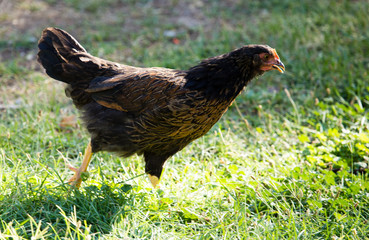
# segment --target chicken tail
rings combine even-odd
[[[50,27],[43,30],[42,35],[38,43],[39,50],[38,55],[38,61],[45,69],[47,74],[51,77],[55,79],[69,84],[66,89],[67,96],[71,97],[77,107],[85,104],[89,102],[89,95],[83,91],[88,87],[88,86],[92,79],[101,76],[106,76],[113,75],[119,66],[115,63],[92,56],[79,44],[75,38],[65,31],[57,28]]]
[[[71,35],[60,29],[54,28],[46,28],[43,32],[38,44],[39,50],[38,57],[38,61],[45,69],[47,74],[51,77],[57,80],[67,83],[71,83],[73,77],[73,73],[78,72],[80,59],[79,55],[88,53]]]

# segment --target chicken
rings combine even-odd
[[[267,71],[275,69],[282,73],[286,70],[274,49],[265,45],[247,45],[222,55],[203,60],[197,65],[187,70],[176,70],[158,67],[144,68],[129,66],[105,60],[91,55],[68,33],[60,29],[50,27],[44,30],[38,44],[39,49],[38,60],[50,77],[67,84],[66,89],[66,95],[72,99],[75,106],[81,110],[83,122],[91,136],[80,168],[69,167],[76,173],[68,182],[72,185],[77,187],[81,186],[81,174],[87,170],[92,154],[101,151],[115,152],[122,156],[127,157],[134,154],[143,155],[145,163],[145,171],[154,187],[158,184],[162,171],[164,162],[191,142],[207,133],[211,128],[221,117],[239,94],[251,80]]]

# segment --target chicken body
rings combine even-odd
[[[238,95],[251,79],[269,70],[276,69],[283,73],[284,67],[274,49],[264,45],[249,45],[226,54],[204,60],[198,65],[186,70],[176,70],[164,68],[141,68],[115,63],[92,56],[71,36],[65,31],[55,28],[47,28],[43,32],[39,45],[38,61],[43,65],[48,75],[57,80],[67,83],[66,92],[67,96],[71,97],[76,107],[82,111],[82,118],[91,136],[91,153],[102,151],[115,152],[125,157],[134,154],[143,154],[146,163],[145,170],[150,176],[154,176],[153,185],[159,180],[164,162],[191,142],[207,133],[220,118]],[[80,185],[80,179],[73,179],[76,183]]]

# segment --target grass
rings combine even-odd
[[[369,26],[367,15],[368,1],[173,1],[128,1],[110,0],[106,2],[70,0],[61,1],[35,1],[30,5],[24,0],[15,3],[2,4],[9,10],[0,14],[0,128],[0,239],[267,239],[369,239],[369,186],[368,175],[369,141],[368,119],[369,89],[367,85],[369,64],[368,52]],[[90,175],[79,191],[71,191],[64,182],[72,175],[65,167],[66,160],[78,166],[84,148],[88,141],[88,133],[78,124],[63,124],[64,120],[79,114],[64,95],[63,85],[47,77],[39,67],[35,59],[37,40],[43,28],[50,25],[59,26],[74,34],[92,54],[128,64],[140,66],[158,66],[174,68],[189,68],[201,59],[223,53],[247,43],[266,43],[276,48],[288,71],[283,75],[274,72],[268,73],[253,82],[209,133],[179,152],[166,163],[159,190],[152,189],[144,174],[144,164],[139,156],[123,159],[107,153],[95,154],[90,169]],[[180,41],[177,45],[169,31]]]

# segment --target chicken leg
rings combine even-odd
[[[159,182],[159,178],[156,176],[148,174],[148,177],[154,189],[159,188],[158,186]]]
[[[87,172],[87,169],[91,159],[92,155],[92,153],[91,142],[89,142],[87,146],[85,151],[83,160],[81,166],[78,168],[76,168],[70,165],[67,167],[71,170],[75,172],[75,174],[69,179],[68,183],[72,186],[79,188],[81,184],[82,180],[81,175],[83,172]]]

